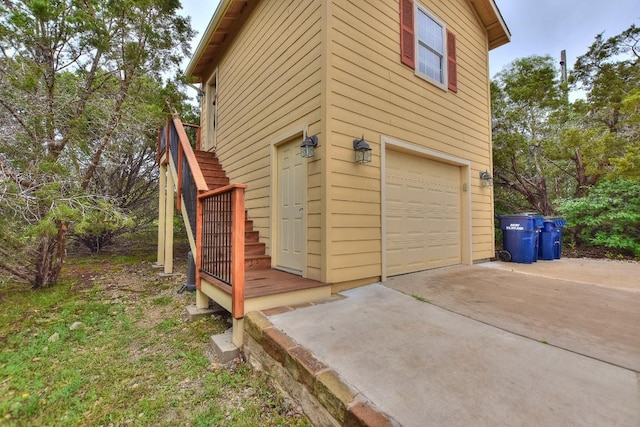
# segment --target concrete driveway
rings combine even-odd
[[[435,305],[509,332],[638,372],[640,372],[640,264],[635,263],[600,260],[565,259],[558,261],[525,264],[493,262],[471,267],[458,267],[439,269],[391,278],[386,285],[408,295],[417,295]]]
[[[576,282],[569,274],[564,278],[543,277],[533,271],[540,263],[523,272],[514,271],[523,265],[489,263],[481,266],[460,266],[391,278],[386,285],[375,284],[344,292],[345,299],[268,316],[272,323],[338,373],[343,380],[373,404],[404,426],[481,425],[545,425],[640,426],[640,293],[636,282],[612,283],[611,287]],[[610,271],[604,278],[614,277],[614,264],[591,264],[576,266],[584,277],[595,277],[602,268]],[[632,277],[640,279],[640,264],[633,264]],[[562,261],[553,261],[554,269]],[[551,276],[548,265],[544,274]]]

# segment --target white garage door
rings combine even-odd
[[[388,150],[386,154],[386,256],[387,276],[391,276],[461,263],[461,174],[460,167],[409,154]]]

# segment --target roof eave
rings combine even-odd
[[[469,0],[476,11],[484,26],[488,36],[489,50],[491,50],[510,42],[511,38],[511,34],[505,21],[501,13],[494,0]]]
[[[499,24],[502,29],[503,34],[501,36],[489,41],[489,50],[493,49],[508,43],[511,41],[511,34],[509,29],[500,11],[495,2],[495,0],[491,0],[491,4],[497,16]]]
[[[215,32],[219,26],[233,0],[221,0],[204,33],[202,36],[194,54],[189,62],[185,72],[186,77],[193,77],[196,68],[201,59],[203,54]]]

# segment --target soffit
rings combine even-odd
[[[256,3],[256,0],[222,0],[215,12],[191,60],[186,69],[186,76],[194,78],[196,82],[201,82],[203,76],[207,71],[210,63],[233,37],[233,33],[237,31],[248,14],[252,3]]]
[[[494,0],[468,0],[478,15],[487,32],[489,41],[489,50],[502,46],[510,41],[511,35],[509,30]]]

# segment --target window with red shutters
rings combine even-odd
[[[457,79],[456,35],[448,29],[421,4],[415,5],[413,0],[400,0],[400,50],[402,63],[415,70],[416,74],[456,94],[458,90]],[[433,28],[442,30],[442,37],[438,38]],[[415,16],[416,6],[418,10],[418,17]],[[416,40],[418,33],[421,38]],[[431,37],[434,33],[437,37]],[[417,56],[421,57],[419,62]],[[418,45],[418,52],[415,51]]]
[[[412,68],[415,68],[415,44],[414,21],[414,9],[413,0],[400,0],[400,35],[401,57],[401,62],[406,65]]]
[[[447,29],[446,31],[447,35],[447,71],[448,89],[456,94],[458,90],[457,83],[457,70],[456,47],[456,37],[451,31]]]

